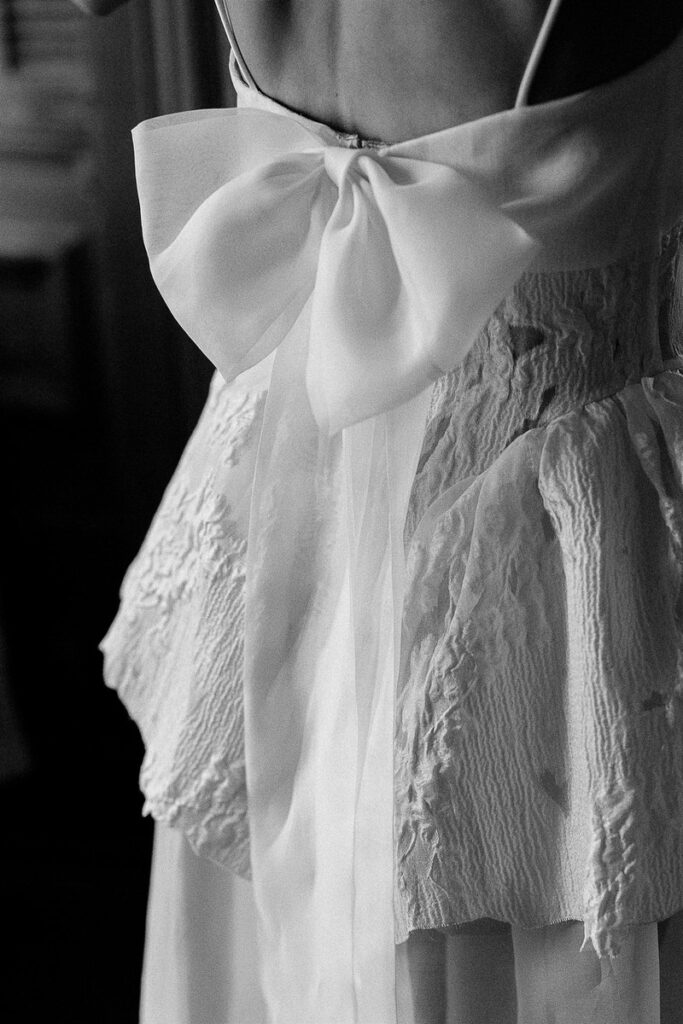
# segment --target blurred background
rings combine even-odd
[[[67,0],[0,0],[0,453],[0,904],[6,948],[0,962],[0,1019],[3,1023],[136,1024],[152,825],[142,818],[137,776],[142,752],[137,732],[114,694],[104,688],[98,644],[116,611],[118,585],[139,544],[204,401],[211,370],[164,309],[151,281],[139,231],[130,130],[141,119],[176,110],[233,103],[227,72],[227,49],[212,0],[133,0],[105,20],[86,16]]]

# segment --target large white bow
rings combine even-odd
[[[402,404],[460,361],[487,319],[538,251],[538,246],[478,185],[448,164],[392,153],[392,147],[356,150],[328,144],[297,120],[266,111],[241,109],[173,115],[141,124],[134,133],[144,236],[154,279],[176,319],[228,380],[261,360],[278,345],[312,295],[310,342],[306,376],[309,397],[318,424],[330,432]]]
[[[539,247],[489,196],[453,166],[427,159],[419,147],[351,150],[284,114],[245,108],[174,115],[145,123],[134,132],[144,236],[156,284],[178,321],[229,381],[276,350],[253,484],[247,559],[245,647],[245,733],[254,890],[259,911],[265,992],[276,1024],[392,1024],[394,1017],[392,875],[392,720],[403,592],[403,524],[423,435],[430,383],[464,357],[486,320],[530,263]]]

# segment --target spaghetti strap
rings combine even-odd
[[[515,102],[514,108],[517,109],[528,105],[528,96],[530,88],[549,38],[561,5],[562,0],[550,0],[550,2],[527,64],[519,88]]]
[[[533,80],[561,5],[562,0],[551,0],[548,7],[523,75],[514,105],[516,109],[528,105],[528,94]],[[215,0],[216,5],[242,78],[249,87],[258,92],[258,87],[248,68],[237,41],[227,5],[227,0]]]
[[[227,6],[227,0],[215,0],[219,15],[230,44],[236,62],[241,75],[245,83],[252,89],[258,92],[258,87],[247,66],[236,39],[229,12]]]
[[[515,109],[527,105],[529,91],[561,5],[562,0],[550,0],[549,5],[524,72],[515,101]],[[216,5],[238,67],[244,81],[249,87],[258,92],[258,87],[248,68],[236,39],[226,0],[215,0]]]

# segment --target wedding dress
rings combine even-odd
[[[506,950],[517,982],[513,1005],[500,997],[500,1022],[657,1021],[657,924],[683,907],[682,613],[683,525],[683,270],[683,34],[652,60],[612,82],[553,102],[527,106],[526,90],[560,4],[553,0],[513,109],[405,142],[387,144],[336,131],[263,96],[243,62],[223,0],[218,1],[231,41],[237,109],[184,112],[144,122],[133,133],[144,236],[154,280],[177,320],[217,367],[208,402],[123,588],[121,609],[105,641],[106,674],[140,727],[147,748],[141,776],[146,812],[185,835],[197,854],[249,878],[257,932],[261,979],[248,1012],[278,1024],[389,1024],[409,1019],[417,958],[466,946]],[[169,934],[151,913],[144,1024],[245,1024],[219,995],[213,1010],[186,952],[158,952]],[[198,872],[196,907],[220,904],[220,878],[225,877],[225,919],[234,905],[226,871],[190,868],[194,855],[160,828],[151,907]],[[165,972],[186,972],[183,995],[156,1015]]]

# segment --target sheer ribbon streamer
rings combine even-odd
[[[264,987],[272,1020],[282,1024],[391,1024],[395,1019],[393,920],[393,711],[403,595],[403,524],[427,415],[430,383],[464,357],[492,312],[535,257],[540,246],[476,184],[449,164],[406,155],[406,146],[355,151],[327,141],[295,119],[256,109],[180,113],[141,124],[134,132],[143,231],[154,279],[176,319],[228,380],[275,353],[254,481],[248,546],[245,654],[245,723],[254,889],[258,909]]]

